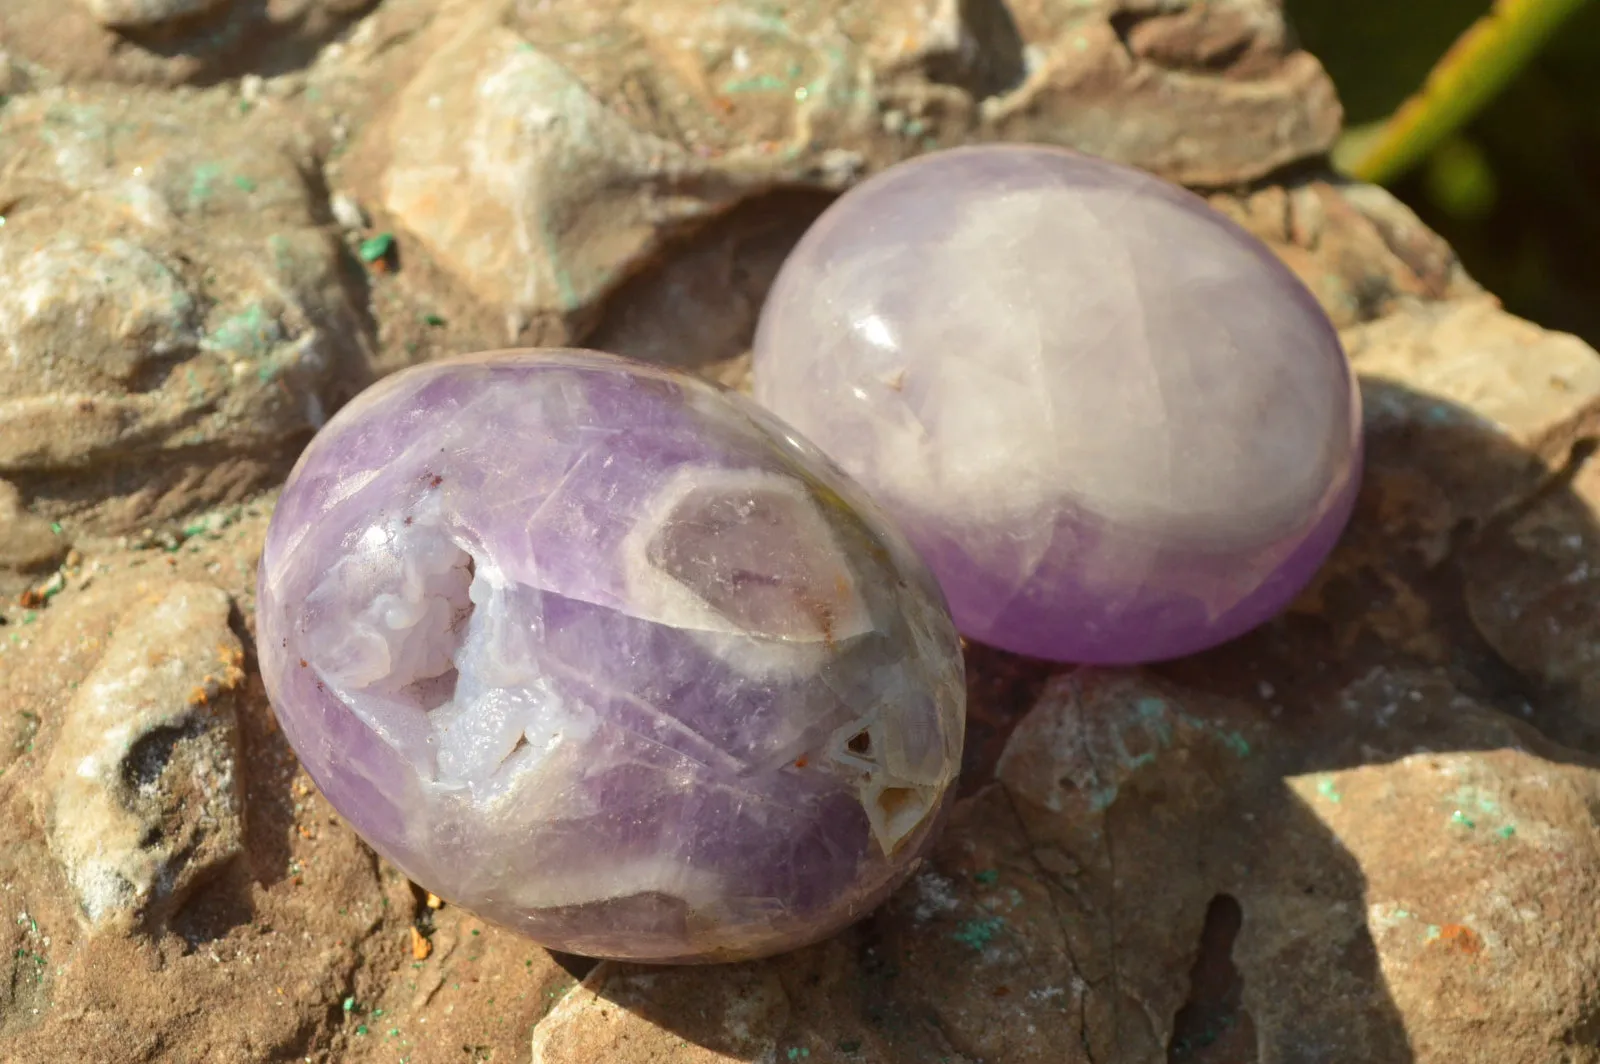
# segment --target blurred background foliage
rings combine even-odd
[[[1455,246],[1470,272],[1514,312],[1551,328],[1574,332],[1600,347],[1600,4],[1556,0],[1566,16],[1477,114],[1443,139],[1410,170],[1384,182]],[[1383,122],[1426,83],[1429,72],[1468,28],[1496,7],[1487,0],[1285,0],[1305,46],[1322,60],[1340,89],[1354,150],[1373,124]],[[1459,69],[1457,85],[1481,85],[1492,73],[1476,73]],[[1341,161],[1360,160],[1360,150],[1341,151]]]

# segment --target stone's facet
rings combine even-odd
[[[956,635],[932,575],[853,483],[763,410],[689,377],[586,351],[489,354],[407,370],[371,388],[330,421],[302,457],[276,509],[261,563],[258,632],[263,677],[286,734],[327,797],[376,848],[431,891],[565,952],[654,961],[722,960],[766,954],[813,940],[864,914],[910,870],[930,837],[959,764],[964,716],[963,669]]]
[[[832,456],[893,514],[939,576],[963,634],[1018,653],[1087,663],[1128,663],[1180,656],[1231,638],[1273,616],[1308,582],[1344,527],[1358,487],[1361,448],[1359,397],[1338,337],[1309,293],[1265,247],[1188,192],[1137,171],[1056,148],[990,146],[936,153],[890,169],[843,196],[810,229],[781,271],[762,314],[753,356],[756,396]]]

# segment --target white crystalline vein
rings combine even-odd
[[[327,619],[326,647],[318,668],[351,707],[381,734],[414,733],[420,727],[431,735],[436,784],[448,788],[487,783],[522,739],[535,751],[547,752],[562,741],[580,741],[593,726],[579,707],[566,706],[532,669],[518,641],[536,633],[509,629],[508,581],[487,559],[473,559],[477,570],[467,583],[468,554],[446,533],[437,514],[425,511],[406,526],[393,521],[370,528],[359,540],[363,552],[342,558],[312,595],[312,601],[367,603],[355,617]],[[453,668],[459,672],[452,700],[426,714],[407,693],[417,682],[441,676]],[[524,773],[536,769],[538,762],[522,756],[514,767]],[[464,632],[456,629],[471,605]]]
[[[686,741],[693,747],[693,752],[686,751],[634,729],[628,729],[629,734],[707,767],[738,772],[750,768],[747,762],[723,750],[688,724],[632,693],[604,682],[601,676],[592,674],[580,676],[569,666],[557,660],[546,658],[540,666],[551,674],[583,682],[605,698],[626,703],[659,725],[678,739]]]

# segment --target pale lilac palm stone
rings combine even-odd
[[[1123,664],[1181,656],[1228,640],[1276,614],[1310,581],[1347,522],[1360,477],[1360,399],[1337,335],[1309,292],[1264,246],[1190,193],[1137,171],[1057,148],[988,145],[936,153],[890,169],[847,193],[819,219],[787,261],[764,307],[755,346],[755,395],[840,463],[895,517],[939,577],[963,635],[1016,652],[1064,661]]]
[[[911,869],[931,835],[958,768],[965,709],[959,642],[933,577],[875,509],[824,457],[756,406],[687,377],[590,352],[506,352],[414,368],[376,385],[333,418],[301,458],[275,510],[261,564],[257,633],[266,687],[287,736],[327,798],[373,846],[429,890],[556,949],[658,962],[759,956],[819,938],[867,912]]]

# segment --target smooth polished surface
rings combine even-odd
[[[755,395],[840,463],[896,518],[939,576],[962,634],[1015,652],[1067,661],[1114,664],[1168,659],[1222,642],[1274,616],[1309,581],[1339,536],[1358,488],[1361,451],[1359,395],[1336,333],[1308,291],[1264,246],[1188,192],[1140,172],[1060,149],[1013,145],[957,149],[915,159],[869,179],[831,206],[789,257],[763,309],[754,354]]]
[[[766,954],[817,939],[870,910],[902,878],[930,838],[960,761],[965,696],[958,640],[932,576],[853,484],[764,410],[694,379],[592,352],[509,352],[417,367],[375,385],[337,415],[304,453],[276,508],[261,564],[257,630],[264,679],[283,728],[323,793],[373,846],[432,892],[558,949],[588,955],[658,961],[731,959]]]

